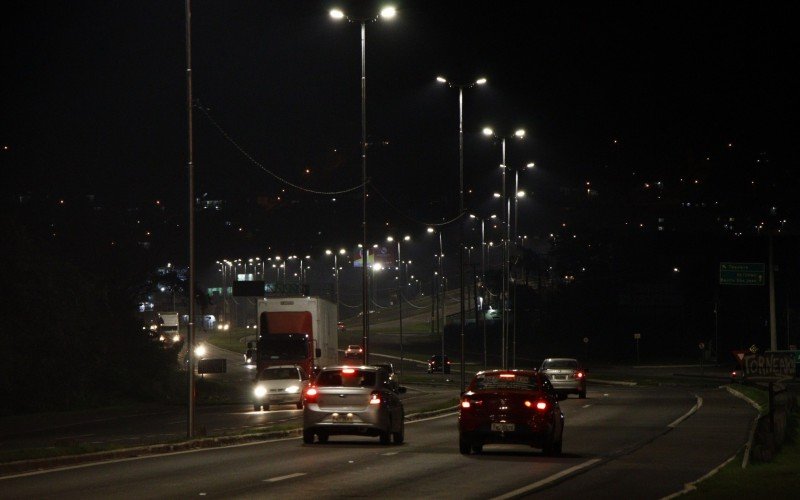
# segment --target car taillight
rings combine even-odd
[[[467,409],[472,408],[481,407],[483,403],[483,401],[478,399],[468,399],[466,398],[461,401],[461,408]]]
[[[528,407],[535,407],[537,410],[542,411],[546,410],[548,408],[548,404],[545,400],[541,400],[534,403],[529,402],[531,401],[525,401],[525,406]]]
[[[305,395],[305,401],[309,403],[313,403],[316,402],[318,396],[318,392],[316,388],[312,387],[310,387],[306,390]]]
[[[355,370],[352,368],[343,368],[342,371],[342,373],[347,375],[351,375],[355,373]]]
[[[579,371],[575,373],[575,376],[580,379],[584,377],[584,374],[581,372]]]
[[[369,402],[372,405],[379,405],[381,402],[380,394],[376,392],[371,393],[371,398]]]

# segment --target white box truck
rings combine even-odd
[[[287,365],[299,365],[308,376],[313,376],[318,368],[338,364],[338,349],[336,304],[319,297],[278,297],[274,298],[258,299],[257,305],[258,325],[258,339],[256,344],[257,372],[256,376],[269,366]]]

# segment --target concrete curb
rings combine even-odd
[[[0,464],[0,477],[15,474],[104,461],[170,453],[208,448],[215,448],[280,438],[300,437],[302,433],[302,426],[293,429],[289,429],[237,435],[202,438],[177,443],[148,445],[109,451],[16,461]],[[446,408],[410,414],[405,416],[405,420],[408,422],[455,412],[459,406],[455,405]]]
[[[744,400],[756,409],[757,413],[752,423],[748,435],[748,439],[745,445],[742,466],[743,469],[748,466],[753,442],[761,413],[761,409],[757,403],[740,392],[735,390],[730,386],[725,386],[725,389],[734,396]]]

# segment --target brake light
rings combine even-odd
[[[311,403],[316,402],[318,394],[318,390],[314,387],[310,387],[306,390],[305,395],[305,401]]]
[[[371,398],[369,402],[372,405],[377,405],[381,403],[380,393],[373,392],[371,395]]]
[[[533,405],[532,404],[530,401],[526,400],[524,403],[525,406],[529,408]]]
[[[343,375],[344,374],[350,375],[355,373],[355,370],[352,368],[343,368],[342,371]]]
[[[471,402],[470,404],[469,400],[463,400],[461,403],[461,407],[464,408],[470,408],[471,406]]]
[[[500,376],[500,378],[515,378],[515,374],[507,373],[502,373],[498,376]]]
[[[584,374],[583,373],[579,371],[580,372],[576,372],[575,376],[580,379],[584,377]]]
[[[548,405],[546,401],[538,401],[535,406],[537,410],[543,411],[547,409]]]

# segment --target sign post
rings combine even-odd
[[[698,346],[700,351],[700,359],[701,377],[703,374],[704,369],[703,362],[703,357],[705,346],[704,342],[699,342]]]
[[[639,347],[639,342],[641,338],[641,333],[635,333],[634,332],[633,337],[635,341],[636,351],[636,360],[637,366],[640,362]]]

